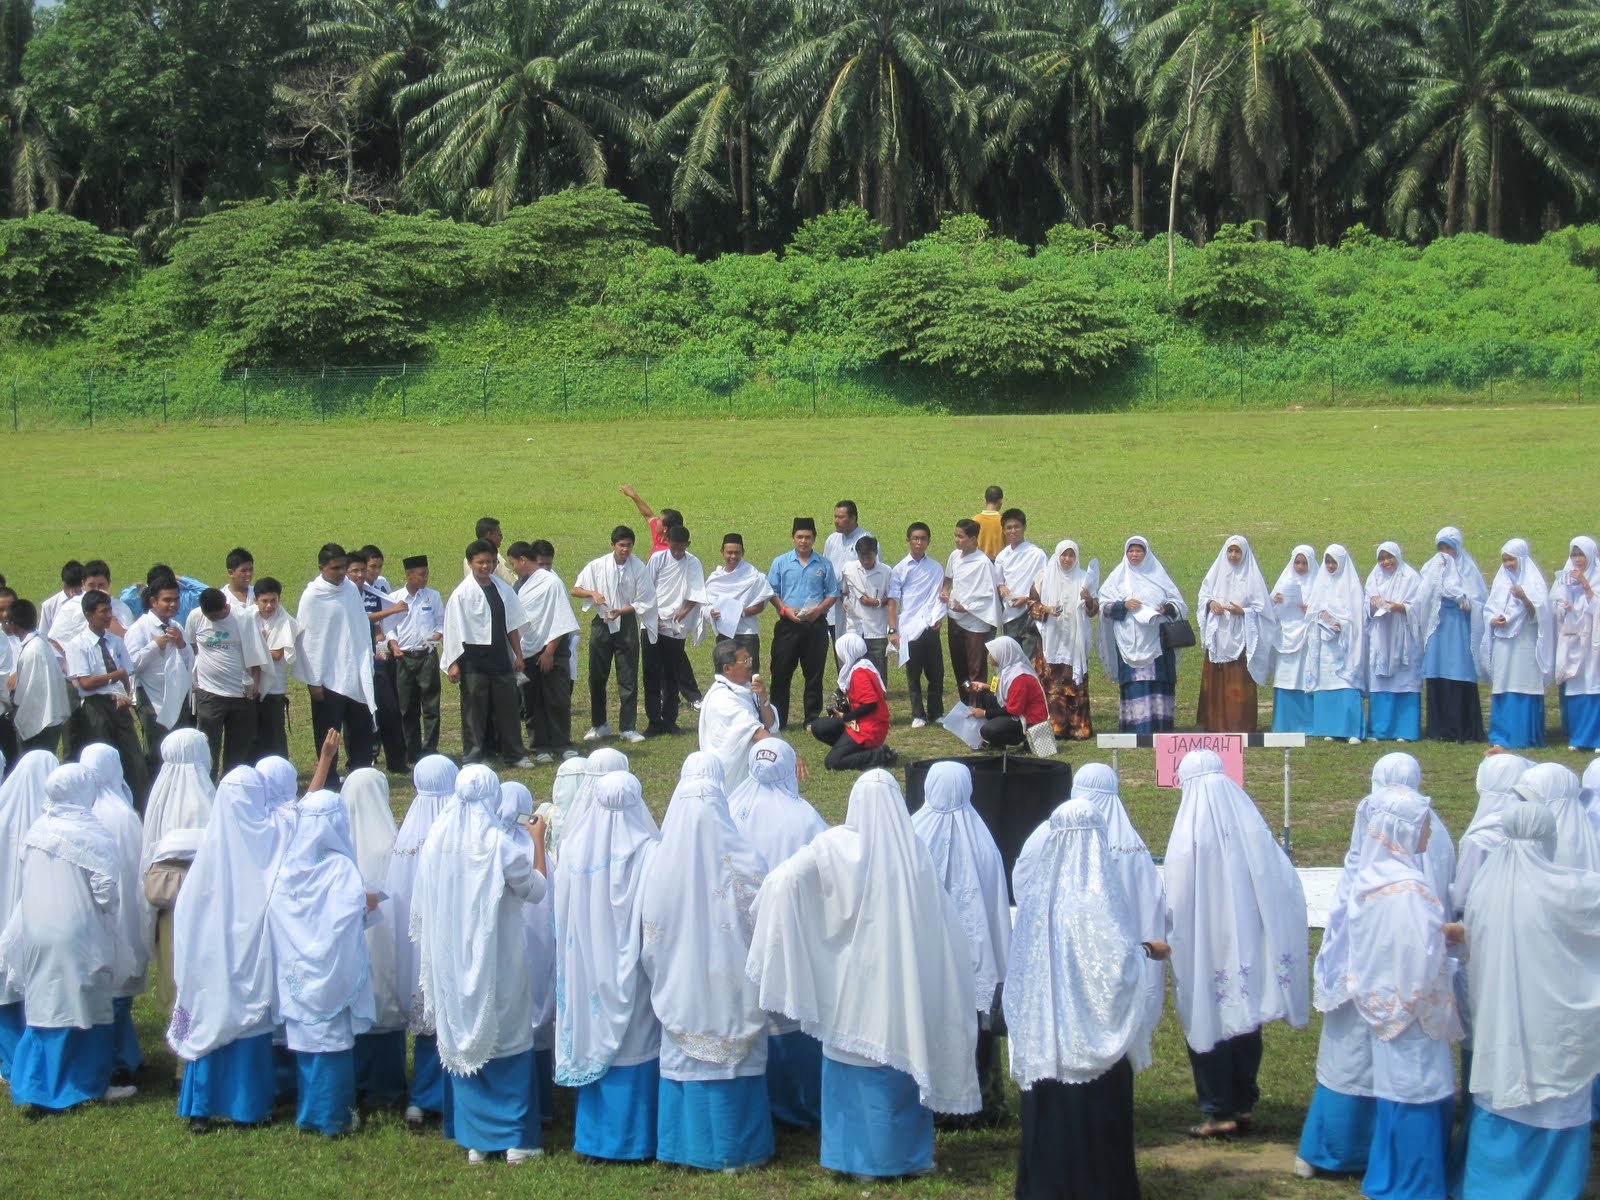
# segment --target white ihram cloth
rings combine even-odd
[[[533,1047],[534,997],[528,981],[526,906],[545,895],[545,880],[533,868],[529,855],[506,835],[499,819],[500,784],[491,769],[480,765],[468,765],[458,775],[454,799],[434,825],[419,855],[409,932],[418,947],[425,1022],[436,1029],[441,1063],[452,1075],[471,1076],[493,1060],[519,1054]]]
[[[1037,845],[1026,889],[1018,892],[1017,924],[1008,967],[1004,1006],[1008,1033],[1011,1077],[1024,1089],[1045,1078],[1075,1085],[1092,1081],[1132,1054],[1143,1033],[1145,1001],[1144,950],[1134,914],[1104,840],[1104,824],[1092,803],[1075,799],[1054,810]]]
[[[517,591],[527,622],[522,631],[524,656],[537,655],[550,642],[576,634],[579,628],[571,603],[567,587],[553,569],[536,570],[520,583]]]
[[[1012,934],[1010,904],[1003,859],[993,837],[971,804],[972,780],[970,768],[956,761],[937,761],[924,779],[924,804],[911,818],[913,830],[929,852],[936,876],[955,905],[970,946],[974,972],[973,1005],[986,1026],[998,986],[1004,981]]]
[[[72,762],[54,769],[46,780],[46,808],[24,837],[20,868],[22,891],[0,938],[0,972],[11,990],[25,995],[27,1025],[39,1028],[88,1028],[112,1021],[113,984],[124,971],[127,955],[118,948],[118,853],[110,833],[96,820],[91,810],[97,785],[90,769]]]
[[[70,714],[67,684],[60,665],[48,641],[35,631],[25,637],[16,656],[14,670],[16,682],[13,694],[15,703],[14,722],[19,741],[31,739],[47,728],[63,724]]]
[[[174,909],[174,977],[177,1001],[166,1036],[169,1045],[180,1058],[192,1061],[235,1040],[269,1031],[272,1021],[274,997],[273,957],[266,927],[266,910],[279,852],[280,827],[271,815],[260,776],[252,767],[236,767],[218,783],[212,813]]]
[[[156,647],[155,641],[167,628],[153,612],[145,612],[129,627],[125,636],[125,648],[134,667],[134,681],[150,701],[156,720],[163,728],[172,729],[176,724],[193,687],[194,651],[187,641],[181,646]],[[176,632],[180,627],[170,620],[167,624]]]
[[[441,669],[447,669],[461,657],[465,644],[490,646],[494,642],[492,613],[485,589],[470,577],[457,585],[447,600],[440,663]],[[517,592],[497,576],[490,575],[490,585],[498,595],[503,607],[506,634],[519,636],[529,623],[527,614]],[[513,661],[509,644],[502,643],[508,665]]]
[[[913,832],[898,785],[887,771],[876,769],[863,773],[852,789],[845,825],[823,833],[769,875],[756,901],[756,926],[747,971],[760,985],[761,1007],[797,1020],[829,1050],[861,1057],[909,1074],[916,1081],[922,1105],[939,1112],[976,1113],[982,1105],[974,1059],[977,1030],[971,1011],[974,988],[970,948],[956,908],[940,884],[926,849]]]
[[[1578,573],[1573,570],[1569,559],[1567,567],[1558,573],[1551,587],[1549,603],[1556,637],[1553,682],[1564,686],[1568,694],[1592,694],[1600,691],[1600,594],[1593,598],[1585,594]],[[1572,539],[1572,547],[1580,549],[1588,560],[1584,576],[1592,591],[1600,592],[1600,550],[1592,537],[1579,536]]]
[[[25,838],[35,822],[44,814],[47,801],[45,787],[48,776],[59,765],[54,755],[46,750],[32,750],[22,755],[0,785],[0,932],[5,929],[17,908],[22,892],[22,862]],[[14,988],[4,971],[0,969],[0,1005],[15,1004],[23,1000],[20,984]]]
[[[1198,595],[1201,642],[1210,661],[1219,664],[1233,663],[1243,656],[1249,673],[1258,686],[1267,682],[1276,640],[1276,610],[1248,540],[1241,535],[1233,535],[1226,540],[1201,584]],[[1208,609],[1212,600],[1225,605],[1236,604],[1245,609],[1242,615],[1229,612],[1214,614]],[[1227,549],[1236,545],[1242,550],[1241,562],[1236,566],[1228,560]]]
[[[375,768],[360,768],[346,776],[340,793],[349,817],[351,842],[367,893],[387,893],[387,878],[397,834],[386,776]],[[407,1023],[406,1008],[400,997],[396,967],[396,941],[393,898],[386,895],[378,904],[379,919],[364,930],[371,966],[375,1017],[373,1029],[380,1032],[405,1030]]]
[[[1600,875],[1555,865],[1549,856],[1556,832],[1550,812],[1535,805],[1522,805],[1504,815],[1507,843],[1489,859],[1469,900],[1465,924],[1472,971],[1469,982],[1474,1020],[1470,1089],[1498,1109],[1516,1108],[1585,1091],[1600,1070]]]
[[[641,887],[640,907],[643,933],[640,961],[650,982],[652,1006],[662,1028],[662,1078],[684,1081],[733,1078],[765,1071],[767,1019],[758,1002],[758,988],[744,973],[754,926],[750,908],[766,874],[765,863],[732,823],[720,783],[702,773],[697,757],[720,769],[711,755],[691,754],[662,822],[661,840]]]
[[[419,966],[415,947],[409,935],[412,897],[418,855],[437,818],[453,800],[458,773],[456,765],[443,755],[429,755],[418,762],[412,774],[416,794],[397,832],[383,890],[388,892],[392,925],[389,934],[393,938],[396,985],[408,1027],[413,1034],[432,1035],[434,1028],[423,1020],[424,1004],[419,982]]]
[[[697,646],[704,637],[706,627],[704,617],[706,599],[704,567],[696,556],[686,551],[681,558],[674,558],[669,548],[651,554],[648,565],[656,595],[658,632],[679,639],[692,639]],[[680,621],[676,615],[686,602],[690,605],[690,612]]]
[[[1080,686],[1086,677],[1093,639],[1092,623],[1083,594],[1086,589],[1092,600],[1098,591],[1097,573],[1086,569],[1077,543],[1072,539],[1063,539],[1056,544],[1054,554],[1038,573],[1034,583],[1041,605],[1051,609],[1059,607],[1059,615],[1052,613],[1037,621],[1041,642],[1041,651],[1045,663],[1072,666],[1074,683]],[[1060,567],[1060,557],[1068,547],[1074,551],[1075,565],[1070,571]]]
[[[564,1086],[580,1087],[599,1080],[612,1066],[632,1066],[659,1056],[659,1027],[653,1015],[649,982],[641,968],[643,883],[659,845],[660,833],[642,799],[639,781],[626,771],[606,773],[595,780],[590,800],[568,829],[556,874],[557,974],[555,1077]]]
[[[1307,601],[1308,637],[1305,668],[1306,691],[1364,689],[1366,668],[1366,604],[1363,586],[1346,548],[1332,543],[1316,566]],[[1335,559],[1336,571],[1327,572],[1324,560],[1329,557]]]
[[[118,752],[108,744],[96,743],[84,747],[78,758],[95,778],[97,790],[92,810],[96,820],[111,834],[117,853],[119,904],[117,918],[119,963],[117,976],[113,981],[113,997],[124,998],[141,994],[147,989],[149,965],[153,947],[155,913],[146,900],[140,863],[142,851],[142,825],[129,797]]]
[[[1555,631],[1546,581],[1525,540],[1518,538],[1504,543],[1501,554],[1518,560],[1515,572],[1508,571],[1503,563],[1496,573],[1483,609],[1484,624],[1475,652],[1480,678],[1491,683],[1492,691],[1542,695],[1554,675]],[[1520,585],[1533,608],[1531,615],[1523,601],[1510,593],[1513,585]],[[1500,628],[1491,624],[1497,617],[1505,617],[1508,623]]]
[[[998,595],[999,573],[991,559],[980,550],[975,549],[964,556],[960,550],[952,552],[945,564],[945,576],[950,582],[948,611],[951,619],[967,631],[980,633],[998,630],[1004,620]],[[955,606],[958,602],[965,611],[957,611]]]
[[[1099,593],[1102,607],[1138,598],[1142,608],[1119,621],[1108,620],[1102,615],[1099,630],[1099,655],[1108,676],[1114,681],[1118,679],[1118,658],[1130,668],[1147,667],[1162,655],[1159,629],[1165,604],[1173,604],[1180,617],[1186,617],[1188,610],[1180,592],[1143,537],[1136,536],[1126,539],[1123,558],[1102,584]],[[1145,547],[1145,558],[1137,568],[1127,561],[1127,550],[1136,543]]]
[[[1210,750],[1188,752],[1178,767],[1182,795],[1165,858],[1165,880],[1173,921],[1171,941],[1175,999],[1179,1020],[1191,1049],[1204,1054],[1220,1042],[1280,1019],[1300,1028],[1309,1020],[1307,925],[1304,892],[1294,868],[1273,837],[1251,797],[1223,773],[1220,758]]]
[[[1365,837],[1367,814],[1374,797],[1389,787],[1397,786],[1420,791],[1422,780],[1421,765],[1415,757],[1405,752],[1391,752],[1380,757],[1374,764],[1371,775],[1371,793],[1358,804],[1350,847],[1351,853],[1358,853]],[[1430,804],[1429,819],[1432,829],[1429,842],[1423,856],[1422,867],[1430,888],[1442,900],[1448,900],[1456,872],[1456,849],[1448,829]]]
[[[725,783],[729,796],[743,782],[754,735],[768,727],[761,718],[766,717],[776,726],[776,710],[769,702],[762,712],[750,687],[734,683],[718,673],[703,697],[698,723],[699,749],[716,755],[723,765]]]
[[[1112,868],[1118,875],[1133,916],[1134,930],[1140,941],[1165,941],[1169,938],[1171,922],[1163,881],[1145,842],[1134,828],[1118,795],[1119,783],[1116,772],[1106,764],[1089,763],[1074,775],[1070,799],[1089,803],[1100,816]],[[1166,963],[1148,958],[1144,965],[1144,1017],[1139,1034],[1128,1051],[1132,1069],[1139,1072],[1152,1065],[1151,1039],[1164,1011]],[[1048,823],[1030,835],[1012,871],[1013,892],[1020,897],[1044,840],[1049,836]]]
[[[182,829],[203,830],[209,822],[215,791],[210,775],[210,753],[208,740],[198,729],[175,729],[162,738],[160,745],[162,764],[152,783],[144,814],[140,878],[156,858],[156,848],[169,834]]]
[[[726,792],[731,817],[738,831],[750,842],[766,866],[768,874],[829,827],[815,808],[801,797],[798,786],[795,751],[787,742],[774,736],[753,744],[748,751],[748,764],[744,781]]]
[[[293,656],[292,668],[296,678],[310,686],[319,686],[352,700],[360,700],[376,718],[371,627],[357,587],[347,579],[334,585],[317,575],[305,586],[295,616],[301,628],[299,644]]]
[[[1507,809],[1524,803],[1513,789],[1533,762],[1514,754],[1502,753],[1485,756],[1478,766],[1475,785],[1479,800],[1474,814],[1459,843],[1455,876],[1450,887],[1451,908],[1456,914],[1463,911],[1473,883],[1484,862],[1497,847],[1504,845],[1503,816]]]
[[[581,570],[573,587],[604,596],[605,606],[597,615],[614,635],[621,629],[621,616],[611,615],[619,609],[633,607],[639,632],[652,643],[657,639],[658,614],[654,584],[647,562],[630,553],[624,564],[617,564],[614,553],[608,553],[590,561]],[[585,598],[582,608],[585,612],[595,608],[594,600]]]
[[[1445,542],[1456,549],[1455,556],[1439,550],[1421,567],[1426,615],[1423,644],[1431,640],[1440,623],[1440,605],[1453,603],[1459,607],[1464,603],[1470,611],[1471,646],[1475,648],[1482,636],[1483,606],[1488,596],[1487,584],[1475,560],[1465,549],[1461,530],[1447,525],[1436,532],[1435,545]]]
[[[746,616],[744,610],[758,604],[765,604],[774,594],[765,574],[741,559],[739,567],[730,572],[725,565],[717,566],[706,580],[705,587],[707,617],[714,610],[721,615],[710,618],[717,637],[730,638],[738,634],[758,635],[760,614]]]
[[[541,899],[523,904],[522,909],[525,942],[518,968],[522,978],[528,978],[532,999],[533,1045],[536,1050],[548,1051],[553,1048],[555,997],[554,889],[546,883]],[[535,859],[535,849],[530,829],[523,822],[533,811],[532,795],[524,784],[514,781],[501,782],[497,813],[499,824],[515,850],[526,858],[531,867]],[[548,848],[544,880],[548,880],[551,860]]]
[[[1308,544],[1296,545],[1272,589],[1272,596],[1283,596],[1282,602],[1273,600],[1276,622],[1274,687],[1292,691],[1306,691],[1304,675],[1308,636],[1314,633],[1315,617],[1301,608],[1307,603],[1320,561],[1314,548]],[[1303,575],[1297,572],[1294,562],[1303,555],[1308,569]]]
[[[337,793],[324,790],[309,794],[299,802],[295,826],[283,851],[267,906],[267,925],[273,948],[277,1015],[284,1020],[290,1050],[320,1052],[350,1049],[353,1036],[369,1031],[376,1016],[364,928],[367,923],[366,892],[350,841],[348,817]]]
[[[1556,865],[1594,872],[1600,870],[1600,835],[1592,824],[1580,799],[1580,781],[1578,776],[1565,766],[1555,763],[1539,763],[1529,768],[1514,786],[1515,792],[1525,801],[1540,803],[1551,811],[1556,827],[1556,843],[1551,858]]]
[[[1378,552],[1392,554],[1397,561],[1393,571],[1385,571],[1382,565],[1375,565],[1365,580],[1365,596],[1367,600],[1368,684],[1372,692],[1407,692],[1420,690],[1427,621],[1430,607],[1421,575],[1404,560],[1400,546],[1391,540],[1379,544]],[[1386,606],[1390,601],[1405,604],[1404,612],[1393,612]],[[1374,597],[1383,602],[1375,613],[1370,602]]]
[[[1002,584],[1010,594],[1002,607],[1003,618],[1010,620],[1025,612],[1025,608],[1014,608],[1009,600],[1028,597],[1035,579],[1047,565],[1044,550],[1030,541],[1024,540],[1015,546],[1007,544],[995,555],[994,563]]]

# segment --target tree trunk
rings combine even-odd
[[[1500,122],[1494,119],[1491,143],[1490,180],[1487,221],[1487,231],[1490,236],[1497,238],[1502,236],[1503,165],[1502,154],[1502,138]]]
[[[1167,284],[1169,292],[1173,290],[1175,277],[1175,231],[1181,166],[1189,138],[1189,129],[1187,125],[1174,154],[1170,185],[1168,223],[1167,230],[1167,251],[1168,263]]]
[[[1453,147],[1450,172],[1447,187],[1447,206],[1444,232],[1446,236],[1454,236],[1459,230],[1459,219],[1462,166],[1462,156],[1459,137]]]
[[[751,193],[751,176],[750,131],[748,115],[740,117],[739,136],[740,168],[741,223],[743,249],[746,254],[752,253],[754,248],[753,203]]]
[[[169,144],[169,186],[171,197],[173,223],[176,224],[182,220],[182,170],[176,142]]]
[[[1077,82],[1075,78],[1069,85],[1068,174],[1068,183],[1072,204],[1075,210],[1074,217],[1075,223],[1082,225],[1087,224],[1081,149],[1081,117]]]
[[[1145,226],[1144,217],[1143,182],[1143,165],[1139,152],[1135,150],[1132,160],[1130,182],[1131,204],[1131,226],[1134,232],[1142,235]]]
[[[1101,116],[1097,105],[1090,105],[1090,173],[1091,205],[1090,218],[1091,224],[1099,224],[1103,218],[1103,173],[1101,139]]]

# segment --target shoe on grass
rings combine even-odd
[[[536,1148],[524,1149],[514,1148],[507,1151],[506,1162],[508,1166],[516,1166],[528,1161],[535,1160],[543,1157],[544,1152],[542,1148]]]
[[[910,726],[913,729],[921,729],[927,727],[927,721],[923,718],[917,717],[912,719]]]
[[[614,735],[614,730],[608,723],[589,728],[583,735],[583,740],[587,742],[597,741]]]
[[[636,730],[626,730],[619,735],[619,739],[623,742],[628,743],[639,743],[645,741],[645,736]]]

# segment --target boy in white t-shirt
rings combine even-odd
[[[844,630],[863,637],[867,647],[867,657],[885,681],[888,677],[887,652],[889,631],[887,603],[892,574],[891,569],[879,560],[877,538],[867,535],[857,540],[853,559],[844,565],[841,580],[844,614]]]
[[[257,760],[268,755],[288,756],[287,731],[287,682],[300,629],[298,622],[281,604],[281,582],[267,575],[254,584],[254,604],[246,613],[246,619],[254,619],[269,658],[261,672],[261,686],[256,701],[256,744],[251,757]]]
[[[189,613],[184,633],[195,654],[194,710],[197,727],[206,735],[211,752],[213,778],[218,778],[233,767],[250,763],[256,740],[256,699],[260,692],[263,670],[270,660],[255,620],[232,612],[221,589],[208,588],[200,594],[199,606]]]

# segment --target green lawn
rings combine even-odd
[[[708,569],[724,531],[740,531],[758,566],[786,548],[791,516],[814,515],[825,533],[835,500],[851,497],[894,561],[908,521],[928,520],[942,557],[954,521],[977,510],[984,485],[998,482],[1029,515],[1032,539],[1048,547],[1068,535],[1110,569],[1127,534],[1144,533],[1190,601],[1225,536],[1244,532],[1272,581],[1295,542],[1344,542],[1366,572],[1378,541],[1393,537],[1420,564],[1439,525],[1458,524],[1487,574],[1505,538],[1526,536],[1547,573],[1557,568],[1572,535],[1593,531],[1600,486],[1584,448],[1593,415],[1580,409],[1473,410],[1252,413],[1001,418],[589,423],[487,428],[356,425],[25,434],[5,437],[11,504],[0,569],[24,597],[46,596],[64,558],[107,557],[121,586],[159,558],[190,574],[220,582],[224,555],[237,543],[252,549],[259,573],[281,577],[293,603],[323,541],[378,542],[396,581],[404,554],[429,553],[436,586],[447,592],[477,516],[499,516],[509,539],[549,537],[569,585],[584,561],[605,551],[613,523],[642,524],[616,486],[631,482],[652,504],[681,508]],[[387,1116],[356,1137],[330,1145],[285,1128],[191,1139],[172,1113],[169,1060],[158,1057],[135,1104],[34,1124],[0,1110],[0,1157],[9,1195],[130,1195],[168,1186],[202,1196],[369,1196],[528,1192],[569,1195],[677,1194],[804,1197],[844,1191],[815,1165],[815,1139],[782,1139],[778,1166],[732,1182],[655,1168],[588,1170],[561,1153],[516,1175],[497,1165],[469,1172],[455,1148],[409,1136]],[[1302,1183],[1285,1176],[1313,1078],[1316,1032],[1269,1028],[1258,1136],[1222,1150],[1190,1148],[1180,1131],[1194,1118],[1192,1083],[1180,1036],[1168,1012],[1153,1069],[1138,1080],[1141,1161],[1147,1197],[1355,1196],[1353,1181]],[[1379,747],[1316,744],[1295,755],[1295,859],[1304,866],[1336,864]],[[940,1136],[938,1178],[888,1189],[905,1195],[994,1196],[1010,1193],[1016,1130]],[[1423,744],[1424,788],[1457,835],[1473,812],[1476,749]],[[1124,801],[1156,853],[1163,849],[1178,796],[1155,790],[1149,751],[1123,754]],[[653,810],[662,813],[690,738],[628,748]],[[821,772],[822,747],[799,735],[795,745],[815,773],[805,792],[830,821],[842,820],[849,780]],[[948,734],[905,729],[903,678],[891,679],[895,744],[909,760],[957,750]],[[1281,822],[1282,756],[1257,751],[1246,778],[1275,830]],[[1097,730],[1115,731],[1115,691],[1096,666],[1090,676]],[[309,723],[302,694],[293,708],[295,760],[310,769]],[[1190,653],[1179,690],[1180,721],[1192,718],[1200,671]],[[1552,701],[1549,756],[1582,767],[1561,738]],[[446,685],[444,750],[459,750],[453,695]],[[162,1021],[141,1006],[146,1048],[157,1047]],[[536,797],[549,794],[550,767],[525,775]],[[579,680],[574,732],[587,725],[586,687]],[[1075,744],[1063,756],[1078,765],[1097,756]],[[396,780],[397,814],[411,794]],[[695,659],[705,681],[709,650]]]

